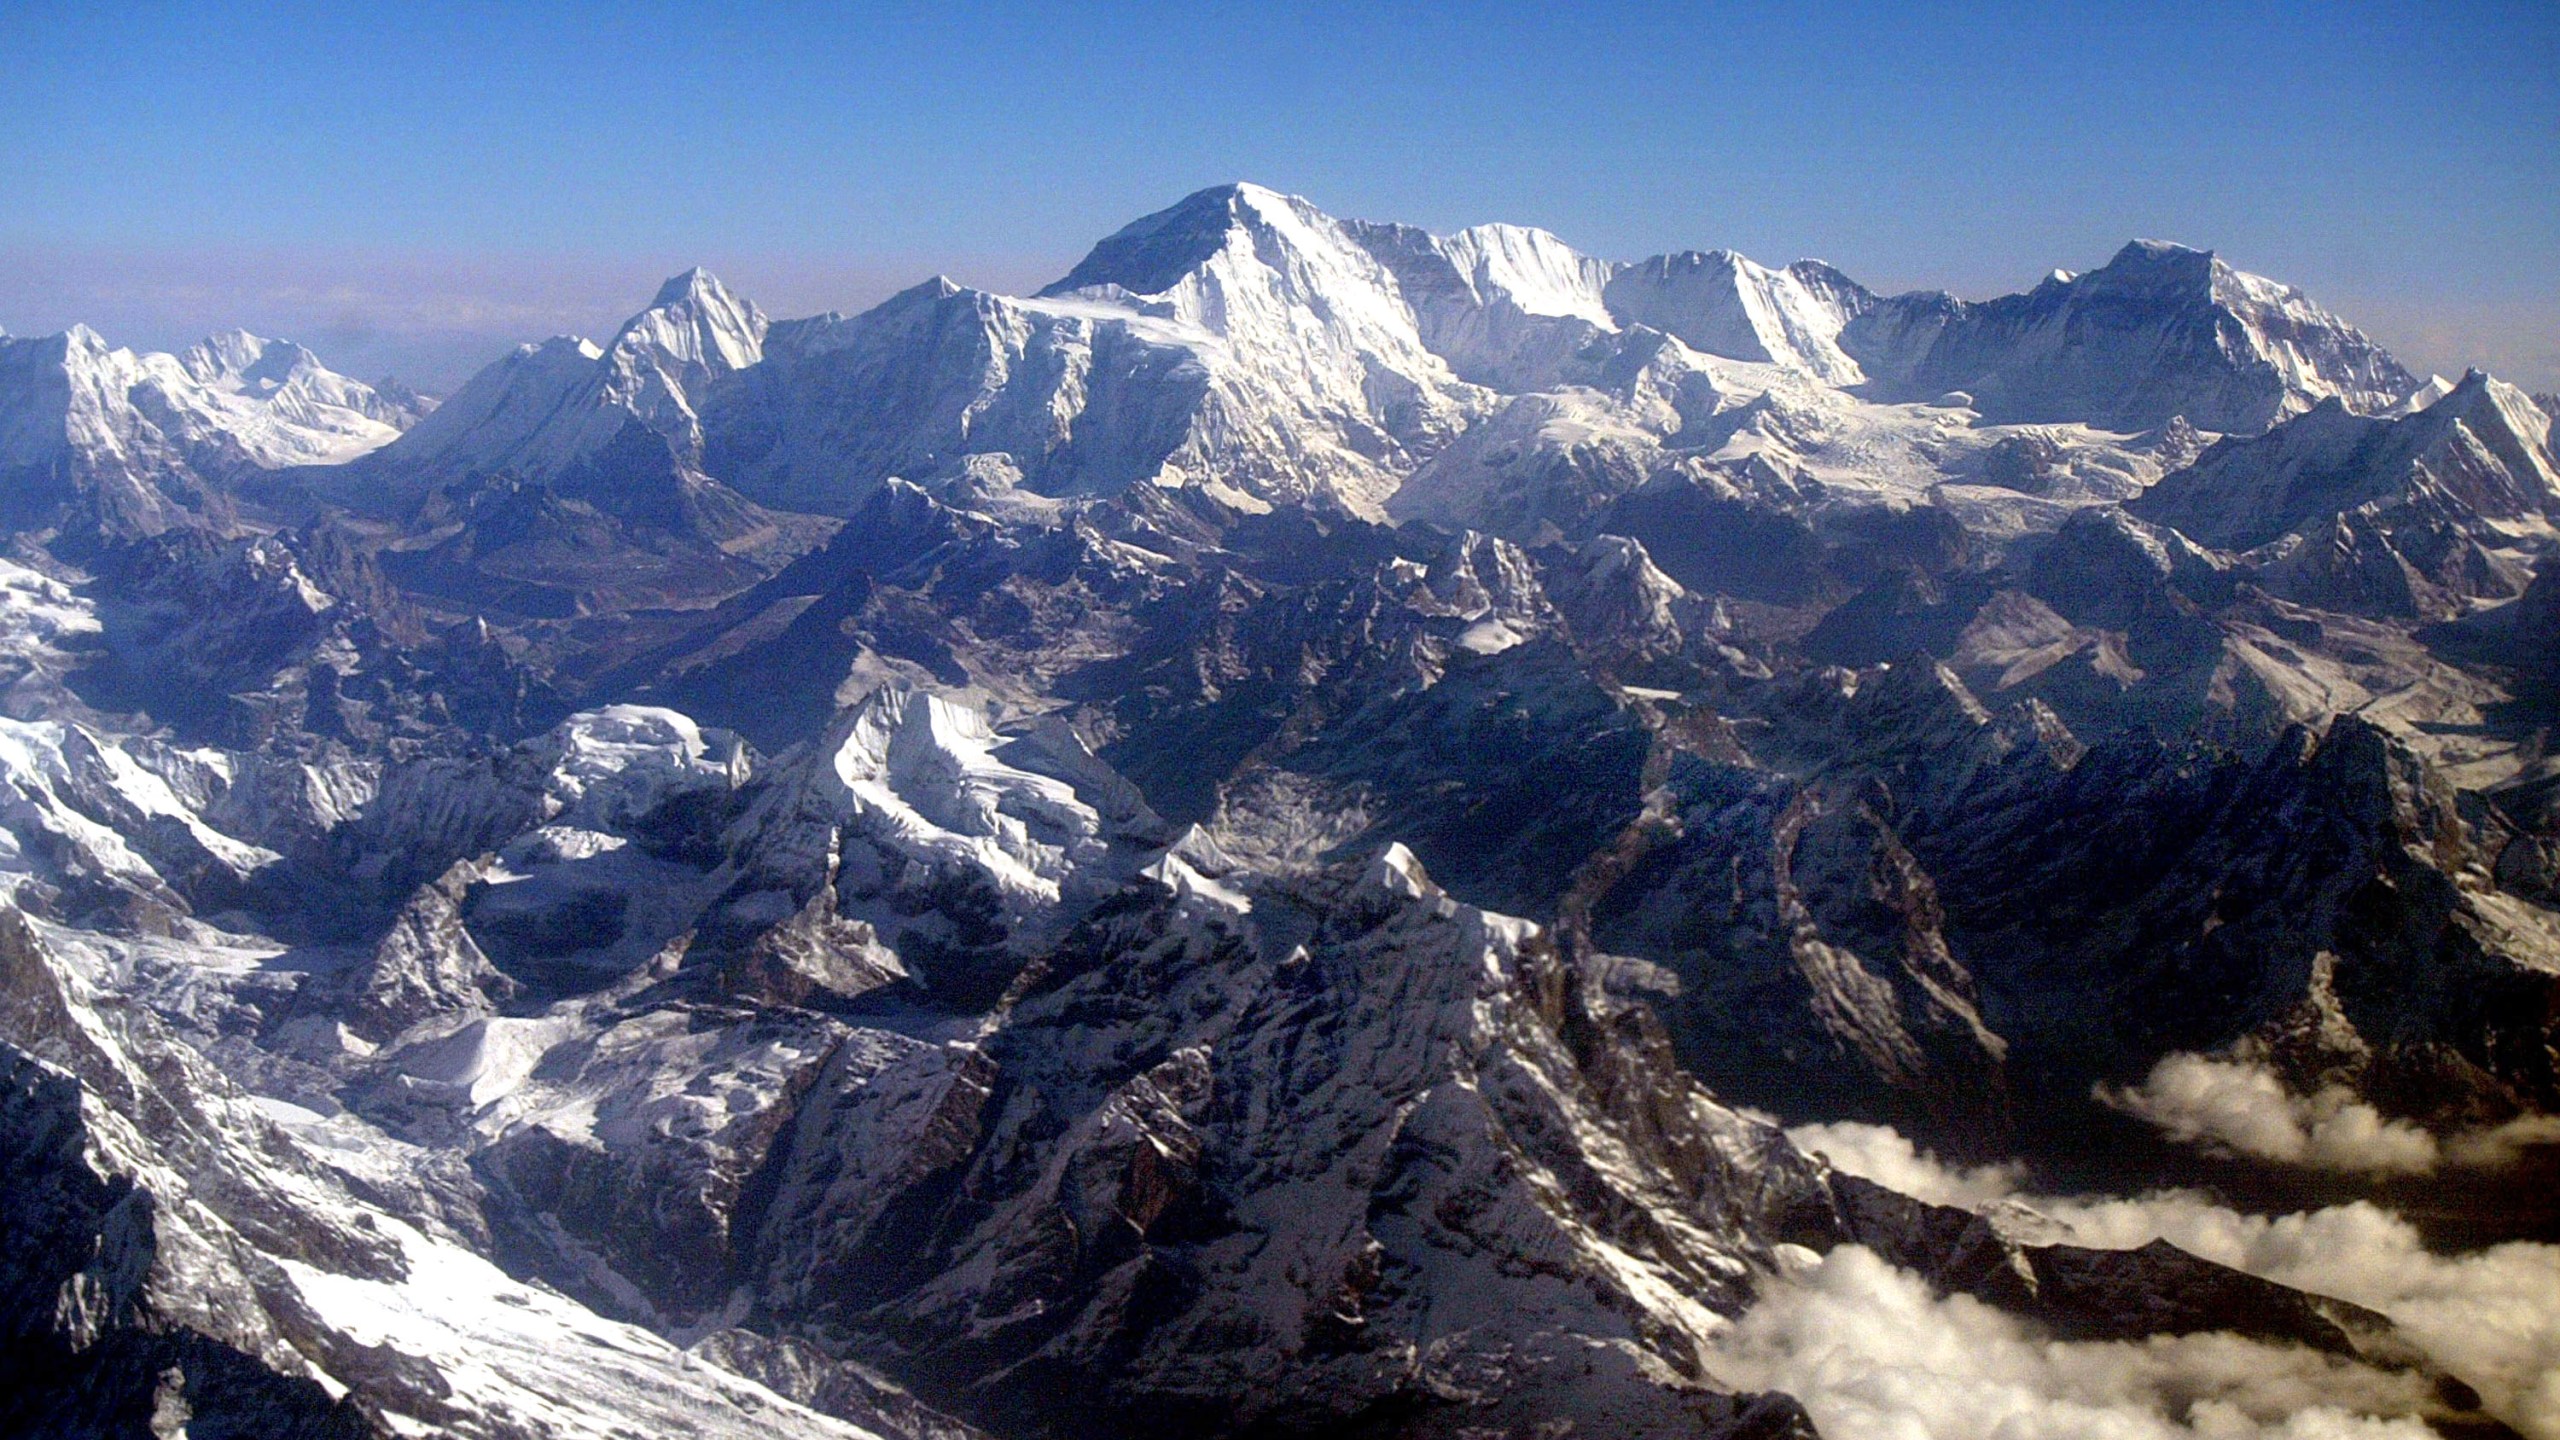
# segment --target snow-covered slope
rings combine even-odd
[[[1622,323],[1647,325],[1673,335],[1703,353],[1748,361],[1771,363],[1835,386],[1853,386],[1865,380],[1856,362],[1840,348],[1839,336],[1852,313],[1824,286],[1807,284],[1795,268],[1773,271],[1731,251],[1666,255],[1620,269],[1610,280],[1605,296],[1610,310]],[[1812,261],[1808,272],[1820,276],[1828,269]]]
[[[112,348],[90,328],[77,326],[57,336],[19,339],[0,337],[0,473],[10,487],[9,514],[14,523],[32,523],[81,505],[111,534],[151,534],[220,508],[219,487],[260,470],[344,463],[390,443],[417,418],[417,409],[329,370],[301,346],[231,330],[175,355]]]
[[[2327,403],[2256,438],[2228,440],[2206,452],[2193,467],[2165,479],[2132,507],[2209,545],[2247,550],[2303,525],[2375,500],[2403,495],[2413,483],[2429,484],[2482,518],[2511,522],[2560,514],[2560,455],[2553,450],[2553,423],[2523,391],[2475,370],[2429,405],[2395,418],[2359,416],[2341,403]]]
[[[1318,499],[1372,513],[1410,465],[1461,426],[1474,398],[1424,343],[1391,275],[1345,226],[1300,200],[1246,184],[1204,190],[1105,239],[1065,277],[1029,301],[993,296],[937,280],[862,316],[796,329],[773,347],[788,363],[723,420],[739,435],[711,468],[759,500],[847,510],[890,472],[927,480],[985,464],[1047,493],[1117,489],[1133,483],[1205,484],[1252,505]]]
[[[1614,265],[1577,252],[1546,231],[1511,225],[1481,225],[1443,238],[1411,226],[1354,224],[1350,232],[1394,274],[1424,343],[1464,380],[1507,391],[1545,389],[1581,376],[1597,361],[1592,345],[1619,327],[1602,296]]]
[[[1062,725],[1000,739],[977,710],[901,685],[887,685],[862,698],[770,783],[726,837],[737,866],[733,905],[751,911],[772,903],[778,920],[823,885],[841,913],[869,925],[932,988],[959,996],[1001,987],[1026,956],[1126,879],[1166,836],[1136,790],[1093,757]]]
[[[2333,396],[2359,414],[2389,410],[2420,383],[2365,335],[2290,287],[2236,269],[2211,252],[2137,239],[2098,270],[2076,275],[2058,272],[2030,292],[1977,303],[1925,292],[1873,300],[1842,330],[1841,343],[1889,398],[1924,399],[1947,391],[1965,391],[1988,417],[2018,421],[2078,421],[2127,432],[2148,429],[2179,415],[2205,431],[2254,433]]]
[[[876,1432],[814,1412],[643,1329],[607,1320],[553,1291],[506,1276],[432,1213],[402,1212],[375,1181],[414,1163],[387,1137],[242,1093],[222,1071],[50,948],[16,911],[0,911],[0,1149],[5,1157],[8,1254],[0,1289],[8,1302],[5,1415],[28,1434],[202,1433],[345,1437],[437,1434],[513,1440],[661,1433],[724,1437],[876,1437]]]
[[[371,473],[411,487],[421,478],[506,473],[548,480],[599,453],[631,422],[662,438],[679,456],[697,456],[703,440],[697,409],[708,386],[761,360],[767,321],[761,312],[698,267],[668,280],[651,302],[602,347],[571,336],[525,347],[480,372],[384,455]]]
[[[891,476],[928,482],[975,474],[1056,494],[1105,492],[1174,475],[1174,456],[1192,442],[1194,419],[1209,390],[1212,335],[1120,304],[1014,300],[936,278],[855,317],[829,316],[777,325],[769,337],[768,360],[713,404],[708,468],[764,504],[820,513],[850,512]]]

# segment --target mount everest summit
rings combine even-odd
[[[928,280],[860,314],[776,320],[695,269],[608,337],[527,343],[436,404],[338,377],[299,346],[232,333],[173,357],[114,350],[90,332],[0,341],[0,1215],[0,1433],[37,1435],[1850,1436],[1887,1433],[1860,1372],[1784,1319],[1877,1285],[2046,1357],[2025,1384],[2122,1433],[2560,1435],[2558,1317],[2501,1278],[2551,1264],[2560,1010],[2560,453],[2548,404],[2485,374],[2420,378],[2299,291],[2153,240],[2014,296],[1880,295],[1818,260],[1773,269],[1724,250],[1607,261],[1509,224],[1438,236],[1234,184],[1131,223],[1029,298]],[[2390,1275],[2265,1240],[2345,1226],[2410,1239]]]

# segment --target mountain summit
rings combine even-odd
[[[192,523],[210,508],[222,509],[224,488],[262,470],[344,463],[391,443],[419,413],[327,368],[301,346],[236,330],[218,334],[177,355],[114,348],[84,324],[58,335],[0,340],[0,484],[11,523],[32,525],[60,521],[130,538]]]
[[[1914,399],[1951,390],[1969,393],[1988,417],[2025,422],[2083,421],[2126,431],[2146,429],[2178,416],[2207,430],[2254,433],[2331,397],[2364,414],[2389,409],[2420,383],[2370,339],[2293,288],[2235,269],[2211,252],[2137,239],[2097,270],[2075,275],[2058,272],[2030,293],[1967,303],[1939,292],[1866,300],[1842,341],[1890,393]]]
[[[173,357],[117,351],[89,331],[0,343],[0,1436],[800,1440],[1808,1439],[1821,1433],[2554,1435],[2560,1198],[2560,456],[2548,404],[2480,373],[2420,386],[2343,321],[2204,252],[2147,242],[2011,297],[1879,296],[1830,265],[1697,250],[1620,263],[1511,224],[1432,234],[1229,184],[1122,227],[1036,296],[928,279],[862,312],[773,321],[698,268],[670,278],[611,335],[523,345],[436,408],[336,377],[299,346],[228,331]]]
[[[768,322],[762,313],[698,267],[668,279],[648,308],[630,318],[604,347],[572,336],[527,346],[478,374],[377,462],[376,471],[412,476],[511,473],[543,479],[592,458],[633,421],[687,455],[698,454],[703,439],[696,407],[713,383],[759,363]]]
[[[588,462],[632,422],[706,473],[769,507],[842,514],[892,475],[929,482],[969,474],[1050,495],[1106,493],[1134,484],[1199,487],[1244,508],[1310,501],[1375,516],[1417,475],[1432,496],[1471,495],[1485,482],[1434,473],[1477,463],[1456,442],[1498,413],[1573,412],[1642,453],[1721,428],[1763,432],[1771,406],[1798,412],[1961,395],[1984,419],[2143,431],[2178,417],[2206,430],[2252,433],[2333,395],[2361,413],[2396,405],[2417,383],[2360,334],[2294,292],[2182,247],[2136,241],[2103,268],[1985,303],[1929,294],[1880,297],[1816,260],[1774,270],[1727,251],[1685,252],[1627,264],[1583,255],[1545,231],[1494,224],[1439,237],[1410,227],[1337,220],[1300,198],[1242,182],[1203,189],[1103,237],[1064,277],[1025,299],[935,280],[854,315],[773,324],[699,268],[674,277],[603,346],[562,337],[491,366],[368,470],[379,477],[558,476]],[[1416,492],[1399,513],[1447,510]],[[1800,453],[1801,424],[1776,440]]]

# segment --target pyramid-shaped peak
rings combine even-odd
[[[2550,421],[2530,394],[2475,366],[2439,397],[2418,412],[2462,420],[2476,429],[2486,426],[2529,437],[2539,444],[2550,428]]]
[[[741,304],[738,297],[705,268],[697,265],[670,278],[661,285],[650,308],[665,308],[690,301],[711,300],[733,306]]]
[[[1287,226],[1307,222],[1324,223],[1328,218],[1305,200],[1247,182],[1232,182],[1196,191],[1171,206],[1132,222],[1102,239],[1068,275],[1041,292],[1045,297],[1103,286],[1115,286],[1133,294],[1159,294],[1230,246],[1238,231],[1254,224]]]
[[[768,322],[762,311],[731,291],[705,269],[697,266],[669,279],[658,292],[651,306],[626,324],[615,345],[625,351],[636,345],[669,359],[710,364],[716,369],[736,370],[758,362]]]
[[[207,382],[220,380],[261,381],[277,385],[287,382],[298,368],[321,369],[316,356],[294,342],[259,336],[247,330],[236,328],[211,334],[180,357],[181,364],[196,379]]]
[[[883,308],[903,302],[912,303],[944,300],[962,294],[969,288],[946,274],[938,274],[898,292],[883,304]]]
[[[2200,256],[2209,257],[2215,252],[2186,245],[2180,242],[2144,237],[2137,237],[2128,241],[2120,250],[2115,258],[2121,260],[2129,257],[2157,259],[2175,256]]]
[[[1124,227],[1123,234],[1154,223],[1171,224],[1187,221],[1214,221],[1215,217],[1235,218],[1307,203],[1302,200],[1253,182],[1233,181],[1194,191],[1171,206]]]
[[[2213,252],[2166,241],[2139,238],[2126,242],[2102,268],[2078,274],[2064,284],[2105,288],[2188,288],[2210,285],[2218,273],[2230,269]]]

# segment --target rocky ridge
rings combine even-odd
[[[12,1212],[7,1321],[22,1345],[7,1427],[105,1433],[830,1434],[1811,1434],[1798,1402],[1735,1382],[1724,1337],[1822,1253],[1852,1246],[2068,1344],[2215,1333],[2308,1354],[2450,1434],[2518,1424],[2381,1316],[2158,1246],[2081,1250],[2013,1214],[1926,1205],[1799,1150],[1775,1122],[1887,1122],[1944,1155],[2126,1190],[2201,1175],[2271,1206],[2339,1193],[2303,1157],[2198,1150],[2155,1117],[2177,1066],[2244,1070],[2298,1113],[2350,1117],[2399,1148],[2377,1190],[2501,1240],[2535,1232],[2560,947],[2550,540],[2560,461],[2544,406],[2486,375],[2423,388],[2341,320],[2208,254],[2139,241],[2102,269],[1993,302],[1873,294],[1819,261],[1773,270],[1720,250],[1619,265],[1513,225],[1435,236],[1229,185],[1132,224],[1029,299],[931,281],[858,316],[775,322],[695,270],[605,343],[527,346],[422,419],[375,393],[392,438],[363,456],[260,441],[245,395],[278,425],[373,412],[296,350],[232,339],[172,361],[227,429],[115,419],[120,470],[49,460],[0,582],[0,942]],[[0,376],[0,414],[42,414],[41,366]]]

